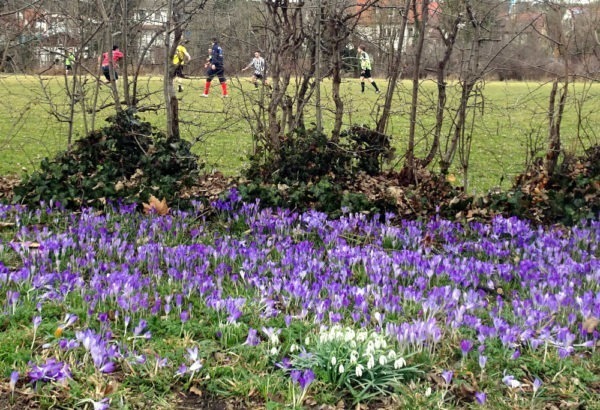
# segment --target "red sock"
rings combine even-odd
[[[210,88],[210,82],[207,81],[205,84],[204,90],[204,94],[207,95],[208,95]]]
[[[227,95],[227,85],[224,81],[222,84],[221,82],[222,94],[223,95]]]

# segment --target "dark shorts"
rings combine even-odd
[[[370,69],[366,69],[361,71],[361,77],[366,78],[371,78],[371,71]]]
[[[109,66],[103,66],[102,69],[104,75],[106,79],[106,80],[110,81],[110,73]],[[116,81],[118,78],[118,74],[116,70],[114,70],[114,75]]]
[[[261,80],[265,78],[264,77],[263,74],[258,73],[254,73],[254,77],[257,79]]]
[[[72,67],[71,65],[67,65],[65,66],[66,70],[70,70],[69,71],[73,68]]]
[[[183,65],[177,65],[174,72],[174,76],[176,77],[185,78],[184,74],[183,73]]]
[[[216,66],[215,70],[213,70],[210,66],[207,72],[207,81],[212,81],[212,80],[215,76],[218,77],[219,81],[222,83],[226,81],[226,79],[224,75],[224,68],[222,67]]]

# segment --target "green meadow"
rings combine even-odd
[[[472,113],[466,135],[473,137],[469,163],[469,192],[482,193],[493,187],[508,187],[515,175],[523,170],[529,157],[543,154],[548,126],[548,99],[552,85],[527,82],[485,82],[472,104]],[[68,140],[70,99],[66,91],[65,77],[9,76],[0,76],[0,175],[21,174],[34,171],[42,159],[67,148]],[[194,150],[205,162],[207,171],[219,171],[227,175],[235,175],[239,173],[253,147],[252,128],[258,101],[266,96],[262,90],[254,91],[249,78],[229,78],[229,98],[223,100],[218,82],[214,80],[209,98],[200,98],[204,84],[204,78],[185,79],[183,92],[179,93],[182,136],[194,142]],[[596,108],[600,97],[600,85],[577,84],[570,87],[562,128],[563,146],[570,151],[580,151],[584,148],[599,143],[600,113]],[[345,107],[344,128],[357,124],[374,127],[384,101],[387,84],[385,79],[376,80],[383,92],[377,96],[368,84],[365,93],[361,94],[359,79],[344,79],[342,90]],[[75,139],[83,137],[92,127],[99,128],[106,124],[105,119],[114,112],[108,87],[89,78],[84,83],[86,105],[91,106],[94,101],[94,91],[98,89],[96,107],[107,106],[97,112],[94,122],[90,113],[77,104],[73,118],[73,135]],[[395,169],[401,166],[407,141],[412,84],[407,79],[400,83],[394,96],[392,109],[393,113],[387,132],[392,136],[398,155],[388,166]],[[138,95],[142,96],[139,106],[145,110],[140,115],[160,130],[164,130],[166,122],[163,105],[162,77],[142,77],[138,83]],[[417,122],[417,149],[423,153],[431,141],[435,113],[436,86],[433,80],[422,80]],[[330,82],[326,79],[322,84],[324,127],[330,131],[333,120],[333,102],[330,95]],[[450,84],[448,107],[455,107],[459,88]],[[457,183],[462,181],[460,158],[457,154],[454,171]],[[310,104],[306,117],[309,125],[314,119],[314,104]],[[453,113],[448,112],[447,123],[451,122]],[[123,84],[121,80],[119,84],[121,95]]]

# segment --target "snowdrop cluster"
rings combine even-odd
[[[309,342],[302,346],[294,345],[290,352],[290,359],[288,365],[289,369],[311,369],[322,381],[341,387],[351,388],[359,396],[375,391],[384,392],[392,392],[392,386],[407,377],[415,375],[418,371],[415,367],[407,367],[406,359],[392,348],[386,336],[376,331],[363,329],[357,330],[353,328],[336,324],[330,327],[321,327],[318,333],[309,338]]]

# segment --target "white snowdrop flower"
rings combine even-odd
[[[345,334],[344,340],[345,342],[349,342],[353,340],[355,337],[355,333],[352,329],[348,329]]]
[[[371,341],[370,340],[367,344],[366,353],[368,354],[372,354],[375,350],[375,346],[373,342]]]
[[[363,373],[364,366],[358,364],[355,369],[355,374],[357,377],[361,377]]]
[[[354,350],[350,352],[350,363],[352,364],[356,364],[358,360],[358,352]]]
[[[393,350],[391,350],[389,351],[387,356],[389,360],[395,360],[396,358],[396,352]]]
[[[425,397],[430,397],[432,393],[432,391],[431,387],[428,387],[425,392]]]
[[[382,367],[383,366],[387,363],[387,359],[385,355],[381,355],[379,358],[379,363]]]
[[[344,368],[343,364],[340,364],[338,370],[339,373],[342,374],[345,372],[345,368]]]
[[[279,339],[278,335],[274,334],[273,333],[270,337],[270,343],[274,345],[278,345],[279,343]]]
[[[406,364],[406,362],[404,358],[402,356],[394,361],[394,367],[395,369],[399,369],[405,366]]]
[[[292,344],[290,347],[290,352],[293,353],[299,349],[297,345],[296,344]]]
[[[387,346],[387,341],[382,336],[381,341],[381,347],[382,349],[386,349],[388,345]]]
[[[350,348],[355,349],[357,346],[357,344],[355,340],[353,340],[349,342],[349,344]]]
[[[331,363],[334,367],[337,363],[337,360],[335,356],[332,356],[331,361]]]
[[[270,354],[273,356],[277,355],[279,353],[279,349],[276,347],[272,347],[270,350]]]
[[[367,338],[367,333],[365,331],[361,331],[357,334],[356,338],[357,342],[364,342]]]
[[[380,323],[381,321],[381,316],[380,312],[375,312],[373,315],[374,319],[378,322]]]
[[[375,349],[378,350],[382,348],[380,347],[382,347],[380,338],[376,338],[374,344]]]
[[[375,364],[374,357],[373,355],[369,355],[369,358],[367,364],[367,369],[371,369],[373,368]]]
[[[307,336],[304,341],[304,343],[307,347],[310,343],[310,338],[311,337]]]

